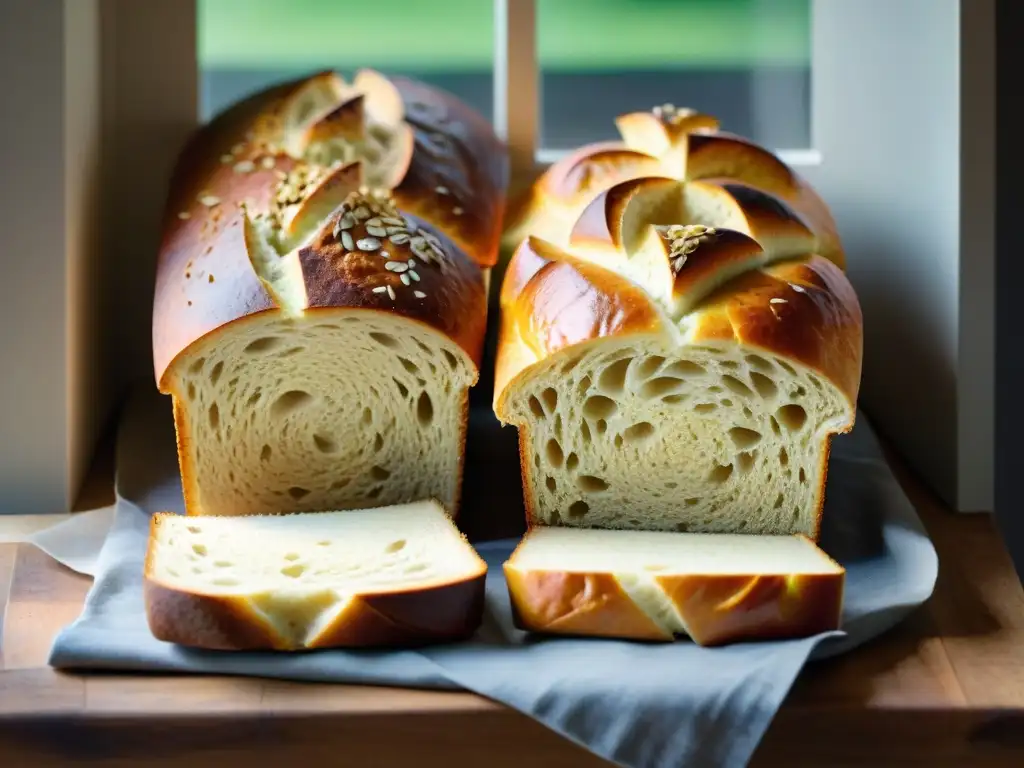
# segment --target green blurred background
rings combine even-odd
[[[542,71],[543,135],[547,147],[562,147],[609,136],[614,114],[667,101],[694,106],[717,114],[729,128],[776,147],[799,147],[808,144],[810,0],[538,0],[538,48]],[[490,116],[493,33],[493,0],[198,0],[203,112],[208,115],[250,91],[279,79],[326,67],[348,73],[361,66],[419,77],[453,92]]]

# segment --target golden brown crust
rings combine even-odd
[[[153,546],[161,521],[173,513],[154,514],[150,523],[150,543],[144,565],[144,600],[148,626],[156,639],[185,646],[215,650],[266,650],[289,651],[336,648],[412,647],[460,640],[470,637],[482,623],[484,605],[486,564],[479,559],[479,569],[467,579],[425,585],[422,589],[353,596],[323,629],[302,643],[279,633],[246,596],[213,595],[175,588],[160,582],[153,574]]]
[[[186,349],[201,337],[241,317],[278,308],[275,299],[253,269],[251,249],[246,247],[244,216],[281,208],[286,203],[309,198],[322,178],[340,170],[318,142],[371,136],[387,128],[393,141],[385,155],[382,179],[401,182],[394,194],[403,212],[416,214],[438,238],[444,235],[452,262],[486,268],[495,262],[507,172],[504,151],[486,121],[451,96],[407,80],[390,82],[378,75],[361,73],[352,87],[328,72],[268,89],[235,105],[195,133],[180,155],[170,185],[159,253],[153,312],[154,370],[158,384],[166,392],[168,366]],[[435,180],[449,177],[454,195],[439,195]],[[312,291],[311,306],[322,306],[332,300]],[[466,314],[471,310],[458,304],[444,307],[443,312]],[[326,204],[341,193],[335,190],[322,195]],[[310,103],[328,106],[305,115]],[[435,150],[442,142],[452,150],[446,155]],[[313,153],[303,158],[293,154],[299,150]],[[325,284],[314,275],[312,281],[320,289]],[[438,325],[450,324],[450,319],[438,317]],[[357,90],[361,83],[367,95],[363,99]],[[325,277],[326,270],[310,270]]]
[[[700,646],[717,646],[744,640],[763,640],[806,637],[840,628],[845,584],[845,570],[836,563],[834,571],[787,575],[750,573],[655,576],[654,580],[673,605],[689,637]],[[514,552],[504,569],[514,619],[518,628],[539,633],[605,637],[643,641],[671,641],[675,636],[650,618],[628,595],[612,572],[520,569]]]
[[[674,639],[638,608],[625,592],[614,575],[607,573],[574,573],[551,571],[522,571],[511,564],[505,564],[504,569],[515,625],[523,630],[552,634],[622,638],[657,641],[666,641]]]

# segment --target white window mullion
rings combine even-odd
[[[536,38],[536,0],[494,0],[495,47],[494,52],[494,124],[499,136],[508,143],[513,189],[531,181],[535,171],[540,115],[539,80]]]

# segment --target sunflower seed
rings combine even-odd
[[[214,207],[220,204],[220,199],[213,195],[202,195],[198,200],[201,204],[207,207]]]
[[[411,268],[408,272],[409,275],[414,281],[418,282],[420,281],[420,277],[416,271],[412,269]]]
[[[234,164],[234,171],[240,173],[249,173],[256,169],[253,161],[249,160],[244,160]]]
[[[421,291],[416,290],[418,291],[414,291],[414,295],[415,297],[421,299],[423,298],[427,295]]]
[[[390,261],[385,264],[386,269],[392,272],[401,273],[406,271],[409,269],[408,265],[401,262]]]
[[[404,230],[405,225],[405,221],[399,218],[392,217],[388,216],[384,216],[380,218],[384,224],[394,226],[401,226]]]
[[[407,229],[410,233],[414,233],[418,232],[419,228],[415,221],[410,218],[406,217],[405,220]]]
[[[449,194],[449,189],[443,185],[439,185],[434,188],[436,192],[441,195],[445,195]]]
[[[395,293],[393,289],[389,284],[386,288],[388,294],[390,298],[394,301],[396,297]]]
[[[779,298],[771,298],[769,301],[770,304],[782,304],[787,303],[789,302],[785,299]]]
[[[369,226],[382,226],[382,221],[379,216],[375,216],[368,219],[365,223]]]
[[[344,212],[339,221],[339,229],[346,230],[353,228],[357,222],[350,212]]]
[[[365,220],[371,217],[371,213],[368,208],[364,205],[360,205],[353,211],[353,215],[359,220]]]
[[[356,243],[357,248],[362,251],[373,251],[378,250],[381,246],[381,241],[374,237],[366,237],[358,240]]]
[[[372,289],[373,294],[374,293],[383,293],[387,290],[387,286],[379,286]]]
[[[397,225],[387,226],[385,231],[388,236],[406,233],[405,227]]]
[[[347,231],[342,231],[341,235],[343,247],[348,251],[352,251],[355,250],[355,243],[353,238],[351,234]]]
[[[400,276],[401,281],[402,279],[403,284],[407,286],[410,285],[410,279],[408,274],[402,273]]]
[[[401,245],[410,241],[410,236],[406,233],[398,233],[396,234],[390,235],[389,239],[393,243],[397,245]]]
[[[802,286],[797,284],[790,284],[790,287],[795,291],[799,293],[806,293],[806,289]]]
[[[372,226],[366,226],[366,232],[370,235],[380,238],[386,237],[387,233],[386,230],[380,227]]]
[[[390,256],[389,252],[385,250],[381,250],[379,253],[381,257],[386,259]]]

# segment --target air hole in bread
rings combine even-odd
[[[653,424],[645,421],[637,423],[627,428],[623,433],[623,437],[630,442],[641,442],[650,438],[655,433],[655,428]]]
[[[807,480],[805,469],[801,467],[798,473],[798,479],[801,484],[806,484]]]
[[[314,398],[310,393],[302,390],[292,390],[282,393],[271,406],[271,415],[274,419],[278,419],[286,417],[295,411],[311,403]]]
[[[816,389],[821,390],[825,387],[820,380],[816,377],[811,377],[810,380],[811,383]]]
[[[554,388],[548,387],[541,394],[541,398],[548,413],[552,413],[557,409],[558,396],[556,391]]]
[[[314,327],[318,329],[340,331],[340,326],[332,323],[328,323],[326,324],[320,324]]]
[[[349,477],[332,482],[330,488],[333,490],[340,490],[346,488],[350,481]]]
[[[420,572],[425,570],[429,567],[426,563],[415,563],[408,566],[404,569],[404,573],[408,574]]]
[[[753,468],[757,452],[758,451],[742,451],[737,454],[736,459],[736,463],[738,466],[741,473],[746,474]]]
[[[674,481],[669,481],[663,484],[666,489],[674,489],[678,487],[678,483]]]
[[[251,408],[255,406],[259,402],[262,397],[262,390],[258,388],[249,396],[246,402],[247,407]]]
[[[235,578],[224,576],[213,578],[212,582],[214,585],[221,586],[238,586],[240,582]]]
[[[592,382],[589,375],[583,377],[579,382],[577,386],[577,390],[578,396],[583,397],[589,390]]]
[[[540,402],[536,396],[531,395],[528,401],[531,412],[535,418],[542,420],[546,418],[546,415]]]
[[[370,499],[376,499],[380,496],[383,491],[383,486],[376,486],[367,493],[367,497]]]
[[[739,368],[739,363],[733,360],[720,360],[719,365],[723,368],[729,370],[735,370]]]
[[[361,424],[365,426],[370,424],[373,418],[373,414],[372,410],[368,407],[364,407],[361,417]]]
[[[603,419],[599,419],[595,425],[598,435],[603,435],[607,430],[607,422]]]
[[[272,351],[284,343],[284,339],[280,337],[263,337],[253,341],[244,348],[244,352],[248,354],[261,354]]]
[[[298,486],[293,486],[288,489],[287,493],[295,500],[300,500],[309,494],[311,490]]]
[[[556,492],[557,484],[554,478],[550,476],[547,476],[545,482],[547,489],[552,493]]]
[[[785,361],[780,359],[778,359],[775,361],[785,372],[794,377],[798,376],[796,369],[792,365]]]
[[[272,447],[268,444],[264,444],[261,450],[260,457],[260,461],[268,461],[272,454]]]
[[[658,376],[660,377],[650,379],[644,383],[640,391],[640,396],[646,399],[654,399],[667,395],[676,393],[684,384],[683,380],[675,377],[665,376]]]
[[[458,361],[454,354],[447,349],[443,349],[442,352],[449,366],[453,370],[458,370]]]
[[[219,429],[220,417],[219,407],[217,403],[213,403],[209,408],[208,412],[209,422],[212,429],[215,430]]]
[[[609,394],[614,395],[619,395],[624,391],[626,378],[629,367],[634,358],[626,357],[613,363],[604,370],[598,378],[598,387]]]
[[[415,375],[419,374],[419,369],[417,365],[411,361],[403,357],[398,357],[399,361],[408,373]]]
[[[222,560],[216,560],[213,564],[215,567],[222,568],[230,567],[234,565],[234,563],[230,561]]]
[[[571,373],[578,365],[583,358],[577,357],[570,360],[564,364],[561,370],[562,374],[565,375]]]
[[[606,419],[614,414],[617,410],[617,406],[614,400],[602,395],[594,395],[586,399],[583,408],[583,414],[586,418],[593,419]]]
[[[557,437],[561,439],[563,435],[563,423],[561,414],[556,414],[554,425],[554,430]]]
[[[775,398],[778,392],[778,388],[774,381],[767,376],[756,371],[751,371],[750,377],[755,389],[760,397],[767,400]]]
[[[718,465],[712,469],[708,476],[708,481],[715,484],[723,484],[730,478],[733,472],[734,468],[732,464],[726,465]]]
[[[191,363],[187,371],[191,374],[196,374],[200,372],[203,368],[207,359],[201,357],[192,363]]]
[[[722,382],[729,390],[738,395],[744,397],[752,397],[754,394],[750,387],[734,376],[727,374],[722,376]]]
[[[773,372],[773,365],[768,360],[761,356],[756,354],[747,354],[745,359],[749,366],[764,373],[769,373]]]
[[[613,441],[614,445],[616,449],[620,449],[622,446],[624,441],[621,434],[616,434]]]
[[[577,500],[571,504],[568,510],[569,519],[578,520],[586,516],[589,511],[589,506],[584,500]]]
[[[190,381],[187,386],[187,398],[191,401],[195,399],[196,393],[196,389],[194,383]]]
[[[405,384],[396,378],[392,378],[402,398],[404,399],[408,397],[409,391]]]
[[[779,461],[780,465],[784,467],[788,465],[789,461],[789,457],[788,452],[785,447],[781,447],[779,453]]]
[[[691,361],[683,360],[677,360],[668,366],[663,372],[665,375],[669,375],[681,377],[691,377],[700,376],[706,374],[706,369],[699,364]]]
[[[695,497],[691,497],[684,500],[684,504],[687,506],[695,506],[699,503],[700,499]]]
[[[728,433],[736,448],[740,450],[745,450],[757,444],[762,438],[761,433],[754,430],[738,426],[729,429]]]
[[[793,397],[799,398],[806,395],[806,389],[802,386],[798,386],[793,393]]]
[[[662,402],[670,405],[674,405],[679,404],[684,402],[688,399],[686,395],[682,394],[671,394],[663,397]]]
[[[665,358],[661,356],[651,356],[640,363],[637,370],[638,377],[645,379],[657,372],[665,361]]]
[[[293,562],[299,560],[301,556],[299,553],[291,552],[293,553],[288,553],[283,556],[286,561]]]
[[[536,468],[540,468],[541,466],[541,459],[539,453],[535,453],[534,456],[534,464]]]
[[[307,566],[300,563],[296,563],[282,568],[280,572],[284,575],[293,578],[299,578],[305,573]]]
[[[418,399],[416,411],[418,421],[422,427],[427,427],[432,423],[434,413],[433,404],[429,395],[426,391],[422,391]]]
[[[712,385],[708,387],[708,392],[716,394],[723,392],[725,390],[720,386],[716,385]]]
[[[582,491],[590,493],[595,493],[605,491],[609,486],[608,482],[601,478],[590,475],[580,475],[577,479],[577,484]]]
[[[322,540],[317,542],[317,545],[322,547],[329,546],[333,543],[329,540]]]
[[[588,422],[582,420],[580,427],[580,432],[582,441],[584,445],[589,445],[592,441],[592,436],[590,428]]]
[[[732,400],[728,398],[723,398],[721,401],[722,406],[729,408],[733,407],[734,404]]]
[[[554,467],[559,468],[562,466],[564,457],[562,447],[556,439],[552,438],[547,441],[546,448],[546,454],[548,462]]]
[[[188,526],[187,529],[188,532],[194,534],[198,534],[202,532],[202,529],[198,526]]]
[[[389,554],[393,554],[398,552],[406,546],[407,542],[405,539],[399,539],[388,544],[385,548],[385,552]]]
[[[369,334],[371,338],[379,344],[386,347],[391,348],[398,347],[399,345],[397,340],[389,334],[381,332],[375,331]]]
[[[283,352],[278,356],[281,358],[286,358],[294,356],[300,354],[305,351],[305,347],[301,346],[296,346],[289,349]]]
[[[201,556],[205,556],[208,554],[208,550],[206,546],[202,544],[194,544],[192,547],[193,552],[197,555]]]
[[[780,492],[777,496],[774,503],[773,508],[777,509],[781,508],[784,502],[784,494]]]
[[[382,449],[384,445],[384,439],[381,433],[375,433],[373,448],[373,453],[379,453]]]
[[[577,455],[575,452],[571,452],[566,459],[566,467],[568,471],[574,471],[578,468],[579,460]]]
[[[701,403],[694,406],[693,410],[697,413],[709,413],[713,411],[717,408],[717,403]]]
[[[790,432],[797,432],[803,428],[807,418],[807,414],[805,410],[802,406],[795,404],[788,404],[779,408],[776,412],[776,416],[779,422]]]
[[[339,447],[338,443],[332,437],[316,433],[313,436],[313,440],[316,447],[321,453],[330,454],[338,451]]]
[[[382,466],[375,465],[371,467],[370,474],[372,478],[377,481],[382,481],[386,480],[391,476],[391,472]]]

